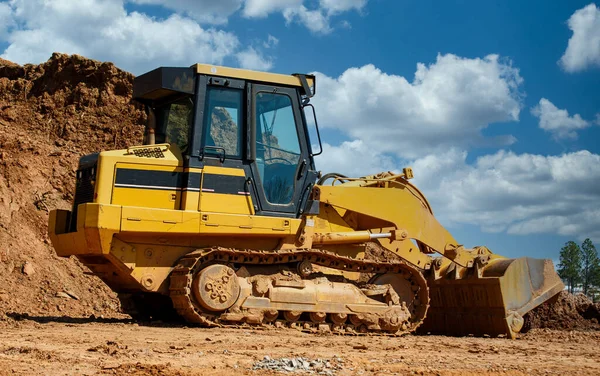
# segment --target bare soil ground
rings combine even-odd
[[[95,320],[44,319],[35,317],[31,319],[9,320],[2,325],[0,348],[0,372],[24,375],[97,375],[101,374],[166,375],[272,375],[290,373],[284,369],[255,369],[267,357],[272,360],[302,358],[309,362],[319,360],[323,367],[293,372],[296,374],[361,375],[413,374],[426,375],[600,375],[600,354],[597,349],[600,338],[599,332],[576,332],[536,329],[515,340],[488,338],[457,338],[437,336],[365,337],[326,335],[319,336],[290,330],[214,329],[191,328],[153,324],[143,325],[127,321],[106,322]]]
[[[75,259],[63,259],[56,256],[47,236],[48,211],[55,208],[70,208],[73,197],[76,165],[79,157],[95,151],[119,148],[141,143],[145,112],[130,101],[133,76],[109,63],[103,63],[75,55],[54,54],[45,64],[22,66],[0,59],[0,374],[41,375],[85,374],[180,375],[278,374],[290,367],[298,374],[352,375],[409,374],[438,375],[524,375],[600,374],[600,358],[598,354],[600,305],[591,303],[584,297],[562,293],[557,299],[538,308],[526,318],[528,331],[517,340],[428,336],[385,337],[317,336],[289,330],[278,331],[246,329],[204,329],[157,323],[134,322],[121,312],[117,296]]]

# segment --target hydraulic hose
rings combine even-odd
[[[317,181],[317,185],[323,185],[323,183],[329,179],[336,178],[338,178],[342,180],[349,177],[339,173],[328,173],[323,176]]]

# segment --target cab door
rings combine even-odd
[[[294,89],[254,84],[251,91],[252,98],[250,115],[251,131],[250,145],[253,162],[250,166],[254,192],[258,199],[258,207],[257,214],[264,215],[287,216],[296,216],[301,213],[300,209],[301,203],[308,193],[308,189],[311,182],[307,181],[309,166],[309,149],[300,109],[298,92]]]
[[[245,160],[244,146],[245,132],[244,120],[246,111],[244,106],[245,88],[245,82],[238,80],[226,80],[219,78],[209,77],[206,82],[206,88],[203,93],[202,116],[202,123],[198,130],[199,143],[198,160],[201,164],[195,164],[203,170],[195,183],[199,185],[199,197],[198,210],[202,212],[209,212],[231,214],[255,214],[247,177],[249,162]]]

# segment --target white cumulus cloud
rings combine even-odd
[[[592,124],[585,120],[578,114],[570,116],[567,110],[557,108],[552,102],[545,98],[542,98],[536,106],[532,110],[532,114],[539,118],[539,127],[544,130],[551,133],[554,139],[577,139],[577,131],[588,127]]]
[[[83,0],[75,2],[68,0],[45,1],[41,0],[13,0],[9,4],[13,13],[13,20],[17,25],[8,35],[8,46],[1,57],[19,63],[38,63],[46,60],[54,52],[75,53],[101,60],[112,61],[122,68],[138,74],[162,65],[179,65],[187,66],[197,62],[217,64],[222,64],[226,58],[236,58],[244,62],[251,61],[255,67],[270,68],[271,62],[256,51],[244,50],[235,34],[213,28],[204,28],[194,19],[178,14],[172,14],[165,19],[159,20],[137,12],[127,12],[121,0]]]
[[[429,65],[419,63],[412,83],[402,76],[388,74],[372,65],[348,69],[335,79],[317,72],[318,94],[312,101],[317,105],[320,126],[338,129],[352,139],[361,140],[369,148],[376,149],[383,153],[391,153],[404,158],[414,158],[456,147],[503,145],[511,144],[515,139],[510,135],[489,139],[483,137],[480,132],[491,123],[517,121],[522,106],[520,88],[523,81],[517,68],[513,67],[509,61],[501,59],[496,55],[470,59],[448,54],[438,56],[435,62]]]
[[[217,1],[211,0],[128,0],[128,2],[146,5],[158,5],[174,11],[183,13],[192,18],[202,23],[221,24],[227,23],[228,17],[241,8],[244,0],[221,0]]]
[[[294,22],[301,24],[315,34],[325,34],[334,30],[330,25],[330,18],[352,10],[361,11],[367,4],[368,0],[321,0],[317,1],[299,0],[223,0],[219,1],[205,0],[127,0],[128,2],[147,5],[157,5],[190,17],[201,23],[220,24],[225,24],[230,16],[240,10],[243,17],[257,19],[264,18],[274,13],[281,13],[288,24]]]
[[[318,169],[324,173],[335,172],[351,177],[355,177],[371,175],[384,171],[398,171],[397,167],[394,160],[391,156],[380,153],[377,149],[369,148],[365,143],[360,140],[347,141],[337,146],[333,146],[327,143],[323,143],[323,153],[317,157],[315,162]]]
[[[246,18],[263,18],[273,13],[281,12],[288,24],[296,22],[303,25],[312,32],[316,34],[325,34],[330,33],[333,29],[330,24],[331,17],[352,10],[361,11],[366,5],[369,0],[321,0],[315,5],[309,1],[299,0],[246,0],[242,13]]]
[[[437,216],[446,224],[469,224],[479,226],[483,231],[496,232],[506,231],[510,234],[557,234],[582,238],[588,237],[600,240],[600,190],[597,185],[600,180],[600,155],[582,151],[556,156],[547,156],[528,154],[519,154],[503,151],[477,158],[474,164],[466,164],[466,152],[453,149],[446,152],[428,156],[412,161],[416,183],[424,192],[430,201]]]
[[[266,41],[263,42],[263,47],[268,49],[269,48],[275,48],[279,43],[279,39],[274,36],[269,34]]]
[[[333,30],[330,26],[328,16],[321,10],[310,10],[302,5],[295,8],[288,8],[284,10],[283,14],[288,24],[296,21],[302,24],[312,32],[324,34],[330,33]]]
[[[243,14],[244,16],[252,18],[252,17],[261,18],[267,17],[270,14],[276,12],[282,12],[286,9],[291,8],[296,8],[301,6],[304,0],[246,0],[244,5]]]
[[[480,133],[484,128],[495,123],[518,121],[522,103],[522,79],[517,68],[495,55],[472,59],[463,58],[453,55],[440,55],[432,65],[418,64],[414,79],[410,81],[403,77],[385,73],[371,65],[349,69],[336,78],[317,73],[318,95],[313,99],[321,127],[339,129],[349,140],[336,145],[325,143],[322,157],[317,158],[317,167],[325,173],[334,171],[353,176],[362,176],[383,171],[400,171],[403,167],[412,166],[415,174],[415,183],[428,197],[438,218],[446,225],[474,225],[486,232],[502,232],[512,234],[557,234],[579,238],[589,237],[600,240],[600,156],[587,151],[582,151],[554,156],[519,154],[504,150],[481,156],[470,162],[469,150],[480,145],[501,145],[515,139],[508,135],[503,139],[488,139]],[[544,114],[544,128],[562,133],[565,122],[569,124],[567,133],[579,124],[580,117],[549,106],[547,101],[540,101],[539,112]]]
[[[544,234],[556,234],[583,239],[587,237],[600,242],[600,190],[597,185],[600,180],[600,156],[585,150],[556,156],[547,156],[524,153],[518,154],[504,150],[478,157],[474,163],[467,163],[468,151],[453,148],[409,161],[400,162],[389,155],[367,146],[360,140],[342,142],[339,146],[323,145],[323,154],[316,159],[318,169],[324,172],[337,172],[354,177],[369,175],[383,171],[399,172],[403,167],[412,166],[415,176],[413,182],[422,190],[430,202],[437,218],[446,226],[473,225],[485,232],[501,232],[517,235]]]
[[[315,33],[327,33],[331,31],[330,18],[343,12],[364,7],[367,1],[343,0],[337,5],[327,1],[306,3],[315,8],[308,9],[302,0],[223,0],[218,2],[206,0],[79,0],[11,0],[7,2],[0,2],[0,40],[8,45],[0,57],[19,63],[39,63],[46,60],[53,52],[74,53],[101,60],[112,61],[122,68],[138,74],[162,65],[190,65],[197,62],[215,64],[238,62],[241,67],[264,70],[272,69],[274,59],[265,51],[277,46],[279,40],[270,34],[266,40],[252,42],[245,47],[236,34],[218,28],[218,25],[227,23],[229,17],[238,12],[245,18],[261,18],[278,11],[288,23],[299,22]],[[125,7],[126,3],[147,6],[159,6],[169,11],[164,18],[155,18],[141,11],[130,11]]]
[[[258,70],[266,71],[271,69],[273,65],[272,60],[266,58],[258,51],[254,47],[250,47],[245,50],[241,51],[236,54],[240,67],[245,69]]]
[[[592,66],[600,66],[600,9],[593,3],[583,8],[576,11],[568,20],[568,27],[572,30],[573,34],[569,40],[567,48],[559,62],[565,71],[570,72],[582,71]]]
[[[319,0],[320,6],[324,9],[330,14],[336,14],[351,10],[362,10],[367,4],[368,0]]]

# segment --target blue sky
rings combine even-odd
[[[321,168],[356,175],[414,166],[416,183],[428,196],[440,220],[465,246],[486,245],[494,251],[512,257],[524,255],[557,259],[560,248],[567,240],[582,240],[588,236],[600,244],[600,33],[600,8],[590,1],[527,1],[291,0],[174,0],[40,1],[0,1],[0,56],[19,63],[40,63],[54,51],[81,54],[94,59],[111,61],[137,75],[159,65],[186,66],[199,62],[238,66],[284,73],[317,72],[317,95],[314,99],[325,145],[324,156],[317,161]]]

